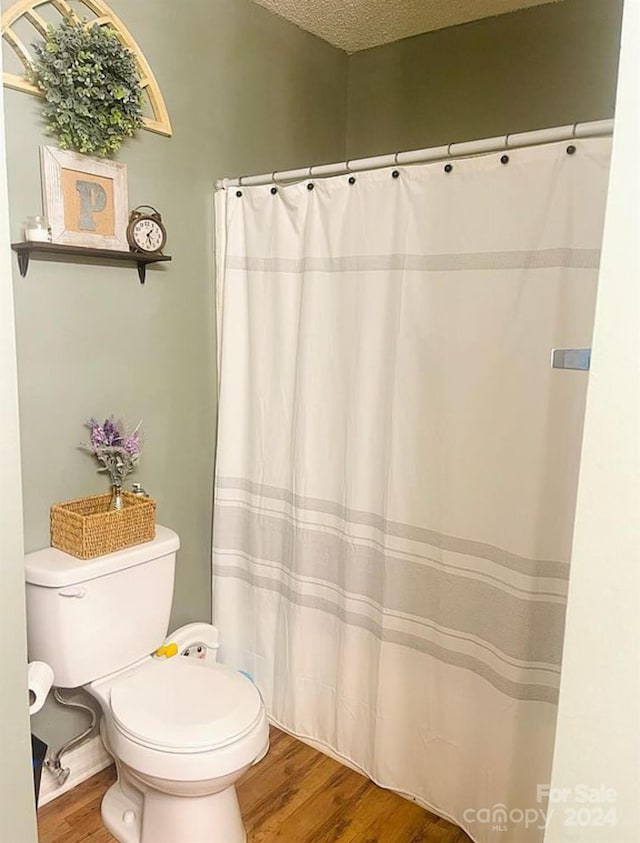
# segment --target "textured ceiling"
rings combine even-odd
[[[274,12],[341,49],[351,53],[429,31],[456,25],[559,0],[254,0],[260,5]]]

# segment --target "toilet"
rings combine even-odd
[[[30,660],[44,661],[53,668],[57,688],[82,688],[99,702],[102,713],[100,728],[102,740],[116,762],[117,780],[109,789],[102,802],[102,822],[120,843],[244,843],[246,837],[235,790],[236,781],[268,752],[268,726],[262,697],[249,677],[217,662],[218,632],[211,624],[192,623],[167,636],[179,539],[171,529],[157,525],[154,540],[85,562],[51,547],[26,555],[28,649]]]

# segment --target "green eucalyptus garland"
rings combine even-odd
[[[133,136],[142,123],[142,94],[134,54],[120,42],[114,30],[107,26],[91,25],[74,17],[66,17],[60,24],[48,27],[44,42],[33,45],[37,57],[33,77],[34,82],[44,95],[46,103],[42,112],[49,132],[56,136],[61,148],[106,157],[118,151],[124,139]]]

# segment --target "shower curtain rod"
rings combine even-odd
[[[350,160],[345,162],[321,165],[313,165],[299,169],[217,180],[215,186],[217,190],[231,187],[264,185],[276,182],[290,182],[311,178],[328,177],[337,175],[398,165],[416,164],[466,156],[478,155],[498,151],[580,138],[611,135],[613,130],[613,119],[602,120],[574,124],[465,142],[451,143],[447,145],[373,157]]]

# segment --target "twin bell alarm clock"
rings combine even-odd
[[[127,239],[132,251],[148,255],[161,254],[167,240],[167,233],[160,214],[156,209],[148,205],[139,205],[131,212],[126,232]]]

